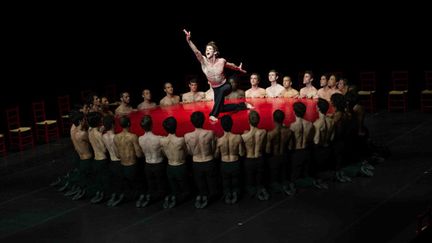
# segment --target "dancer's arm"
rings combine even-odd
[[[192,50],[196,56],[199,62],[202,63],[203,63],[204,59],[204,56],[202,54],[198,49],[193,43],[191,40],[191,32],[184,29],[183,28],[183,32],[184,32],[186,36],[186,40]]]
[[[246,71],[242,69],[242,64],[241,62],[239,66],[238,66],[232,63],[228,62],[226,62],[225,67],[229,68],[230,69],[242,72],[242,73],[246,73]]]

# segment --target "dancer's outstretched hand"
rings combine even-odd
[[[190,41],[191,36],[191,32],[186,30],[187,29],[183,29],[183,33],[184,32],[186,36],[186,40],[189,41]]]

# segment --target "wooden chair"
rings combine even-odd
[[[388,93],[388,111],[394,110],[398,110],[402,109],[405,113],[407,111],[408,105],[408,88],[409,80],[408,71],[393,71],[392,73],[391,84],[391,89]]]
[[[30,146],[34,149],[34,144],[33,133],[31,127],[22,127],[20,121],[20,117],[19,108],[20,107],[16,106],[11,108],[6,109],[6,120],[8,128],[9,142],[10,147],[13,148],[17,147],[21,152],[25,147]]]
[[[358,92],[358,94],[360,98],[360,102],[365,108],[368,112],[372,113],[376,111],[376,72],[360,72],[360,89]]]
[[[43,101],[37,101],[39,102],[34,102],[32,103],[32,107],[36,132],[36,136],[38,141],[42,138],[47,143],[52,139],[56,140],[60,138],[59,130],[57,122],[57,120],[47,120],[46,117],[45,106],[45,102]]]

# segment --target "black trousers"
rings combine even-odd
[[[231,85],[229,82],[225,82],[224,84],[216,88],[213,88],[214,94],[214,105],[212,110],[210,114],[210,116],[218,117],[219,113],[221,112],[225,112],[243,110],[247,109],[246,104],[243,102],[236,104],[224,104],[225,98],[225,96],[231,92]]]

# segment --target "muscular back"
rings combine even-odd
[[[163,137],[155,135],[151,132],[146,132],[143,136],[139,137],[139,144],[145,156],[146,162],[147,163],[153,164],[162,162],[163,158],[161,145],[159,140]]]
[[[327,147],[333,139],[334,137],[334,126],[333,121],[330,117],[324,116],[318,119],[313,123],[315,132],[314,133],[314,144],[323,146]]]
[[[89,140],[88,133],[87,131],[81,129],[80,125],[75,131],[73,138],[74,140],[75,149],[79,155],[81,160],[91,159],[92,155],[92,154],[90,150],[90,144]]]
[[[263,153],[263,149],[264,141],[266,135],[266,131],[263,129],[259,129],[255,127],[252,127],[251,130],[242,135],[241,135],[245,144],[246,150],[246,157],[249,158],[256,158],[261,157]]]
[[[193,157],[193,162],[204,162],[208,161],[213,160],[214,156],[215,146],[215,136],[213,131],[201,129],[196,129],[195,131],[188,133],[184,135],[185,141],[189,152]]]
[[[222,137],[217,139],[216,154],[220,153],[221,157],[221,161],[226,162],[232,162],[237,161],[239,160],[239,156],[243,156],[244,152],[244,146],[243,141],[241,135],[229,133],[227,131]]]
[[[291,124],[290,129],[293,133],[294,141],[295,145],[295,149],[304,149],[308,147],[311,143],[313,138],[313,127],[312,123],[301,118],[296,117],[296,121],[295,122]]]
[[[286,154],[288,151],[291,139],[292,139],[292,133],[290,129],[284,126],[278,126],[274,128],[274,129],[267,133],[266,152],[273,155],[279,155]]]
[[[91,128],[89,132],[89,139],[93,149],[95,157],[95,160],[103,160],[107,159],[106,152],[106,148],[103,141],[102,134],[99,130],[98,128]]]
[[[167,137],[163,137],[160,139],[160,143],[162,147],[162,149],[168,160],[168,164],[174,166],[184,164],[187,152],[185,141],[183,137],[177,137],[173,134],[169,134]]]
[[[114,139],[114,143],[117,149],[117,151],[121,161],[121,164],[127,166],[135,164],[137,160],[137,157],[141,157],[142,156],[142,152],[140,147],[138,143],[138,137],[134,134],[131,133],[124,130],[120,133],[115,135]]]

